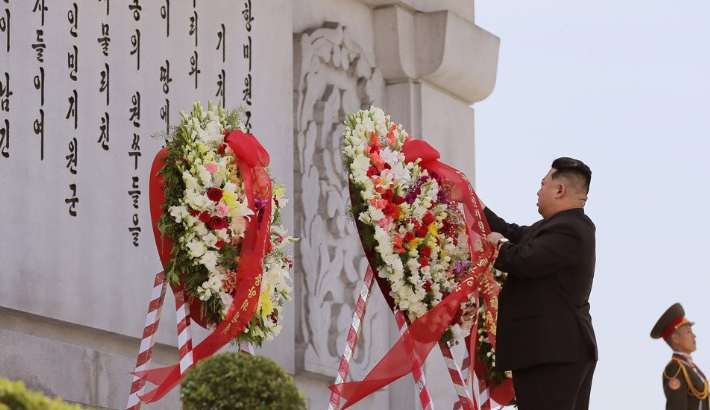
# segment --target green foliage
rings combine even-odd
[[[306,410],[305,400],[294,384],[292,378],[271,359],[259,356],[228,352],[210,357],[199,362],[187,375],[182,383],[181,398],[184,410]]]
[[[3,379],[0,379],[0,410],[81,410],[81,406],[68,404],[59,398],[53,400],[46,397],[41,393],[33,391],[27,389],[22,381],[15,382]]]

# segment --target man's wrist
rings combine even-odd
[[[496,245],[496,249],[499,250],[500,250],[503,244],[508,243],[509,243],[509,239],[503,237],[499,239]]]

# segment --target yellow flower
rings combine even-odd
[[[223,191],[222,201],[230,207],[230,209],[236,207],[236,196],[232,193],[227,191]]]
[[[438,229],[436,225],[436,224],[433,223],[429,225],[428,231],[435,237],[439,236],[438,235]]]
[[[272,193],[274,197],[278,198],[282,198],[285,194],[285,190],[284,185],[273,185]]]
[[[419,245],[421,244],[422,240],[421,238],[416,238],[406,244],[407,249],[411,251],[418,248]]]
[[[261,313],[263,319],[265,319],[272,313],[273,309],[273,303],[271,299],[271,285],[267,285],[265,290],[264,288],[260,294],[259,303],[259,309]]]

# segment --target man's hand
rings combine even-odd
[[[487,235],[486,240],[488,243],[497,248],[497,247],[499,243],[500,239],[504,238],[504,237],[501,233],[495,232],[491,232],[491,233]]]
[[[461,203],[463,199],[464,194],[458,186],[453,184],[449,181],[444,181],[444,185],[443,187],[445,191],[447,198],[450,200]],[[485,209],[486,207],[482,200],[479,197],[478,199],[481,206],[481,209]]]

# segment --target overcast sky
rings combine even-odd
[[[650,339],[649,333],[656,320],[673,302],[682,302],[697,334],[698,349],[693,359],[710,375],[710,219],[710,38],[710,2],[706,0],[515,0],[476,0],[476,24],[501,38],[496,89],[489,98],[476,105],[476,190],[486,204],[509,221],[528,224],[537,221],[536,192],[554,157],[569,156],[584,160],[594,172],[586,212],[597,225],[597,256],[596,275],[590,303],[601,355],[592,387],[591,409],[664,409],[661,374],[671,351],[662,341]]]

